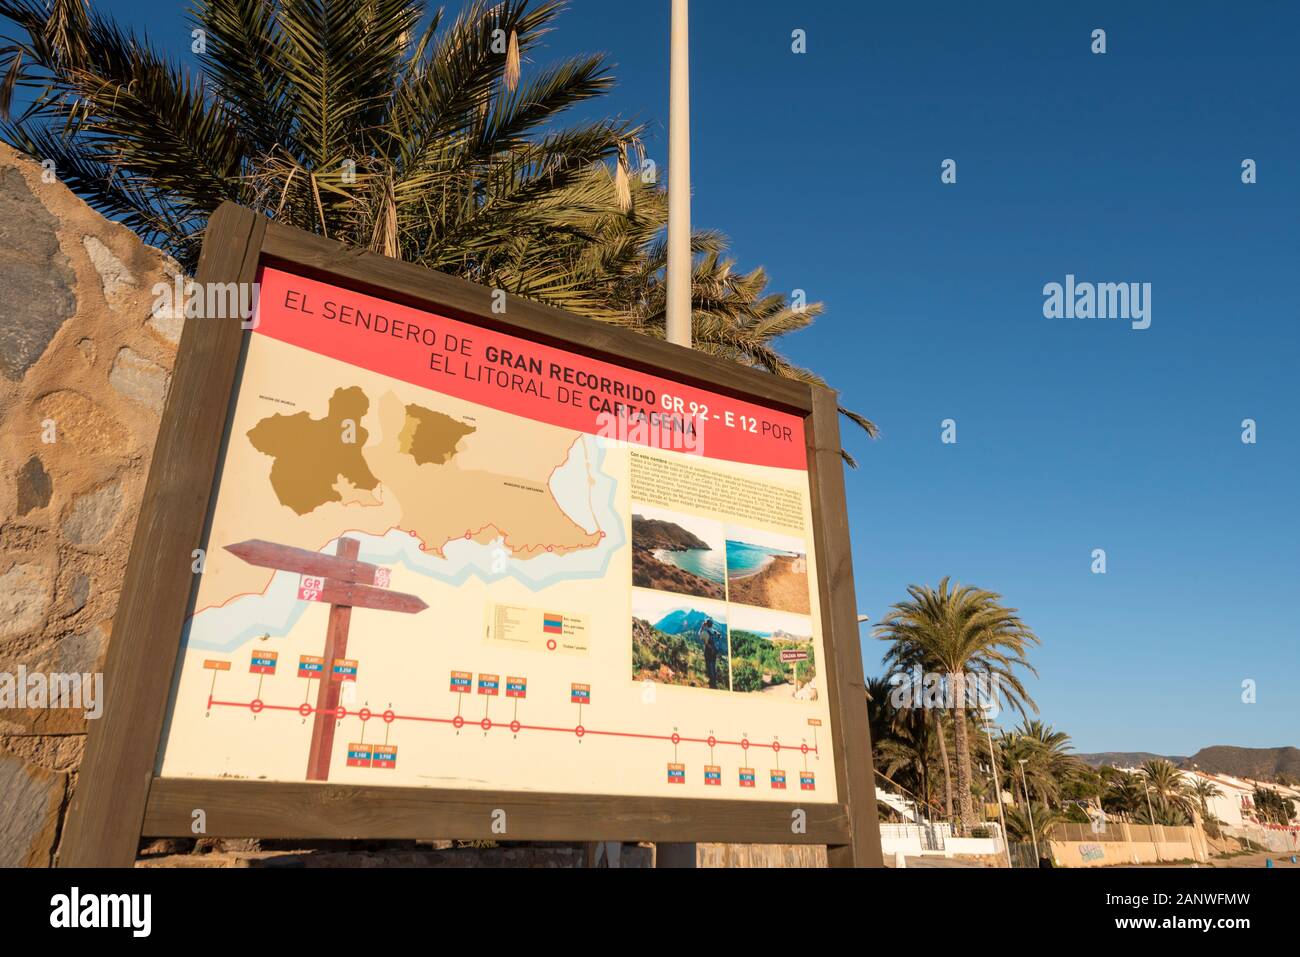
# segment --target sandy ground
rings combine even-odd
[[[754,575],[729,581],[728,585],[730,601],[807,615],[810,611],[809,583],[806,571],[794,571],[796,559],[788,556],[776,556],[768,567]]]
[[[1269,852],[1226,858],[1216,858],[1206,863],[1183,862],[1179,863],[1128,865],[1115,865],[1110,868],[1094,868],[1098,870],[1140,868],[1150,869],[1155,868],[1264,868],[1268,859],[1273,860],[1273,867],[1300,870],[1300,863],[1292,864],[1290,855],[1276,852]],[[989,863],[966,858],[945,858],[934,856],[917,857],[908,856],[905,863],[907,868],[970,868],[989,867]],[[886,855],[885,864],[889,867],[896,866],[892,855]],[[995,866],[1004,866],[999,859]]]

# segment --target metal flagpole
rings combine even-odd
[[[991,736],[991,723],[986,711],[984,718],[985,728],[990,751],[990,759],[992,767],[998,807],[1001,836],[1009,870],[1013,866],[1009,849],[1009,837],[1006,829],[1002,798],[997,763],[997,757]]]
[[[669,149],[669,217],[668,221],[666,330],[668,341],[690,348],[691,344],[691,294],[692,260],[691,252],[690,139],[688,0],[672,0],[671,17]]]

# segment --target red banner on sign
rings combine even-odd
[[[648,447],[673,449],[700,457],[802,470],[808,466],[802,418],[533,341],[264,267],[254,328],[259,334],[422,387],[533,420]]]

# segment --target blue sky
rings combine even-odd
[[[943,575],[1001,592],[1043,639],[1030,688],[1048,722],[1071,733],[1080,750],[1145,750],[1184,755],[1208,745],[1300,746],[1300,550],[1295,478],[1300,470],[1300,391],[1295,382],[1300,254],[1300,140],[1296,120],[1300,8],[1293,3],[886,4],[695,0],[692,12],[694,224],[726,231],[742,267],[766,266],[777,290],[803,289],[827,308],[813,329],[786,342],[787,352],[841,389],[843,401],[880,424],[882,439],[846,436],[862,467],[847,476],[859,608],[877,621],[911,582],[936,583]],[[650,156],[666,166],[668,4],[576,0],[535,61],[596,49],[610,53],[620,83],[614,95],[592,110],[646,123]],[[1087,281],[1152,283],[1152,324],[1043,318],[1043,285],[1070,274]],[[136,0],[98,4],[180,54],[190,40],[181,16]],[[879,673],[880,644],[864,641],[866,672]],[[1242,159],[1256,159],[1259,183],[1241,184]],[[957,444],[940,443],[941,420],[957,420]],[[1090,32],[1107,30],[1107,54],[1090,53]],[[940,163],[957,160],[957,184],[940,184]],[[1258,421],[1258,444],[1241,443],[1241,421]],[[1091,552],[1106,549],[1107,574],[1091,574]],[[790,52],[793,29],[807,31],[807,54]],[[1257,681],[1257,704],[1241,702],[1245,679]]]

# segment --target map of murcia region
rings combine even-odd
[[[360,388],[337,389],[330,399],[327,416],[315,420],[306,411],[289,416],[278,414],[263,420],[247,434],[254,447],[275,459],[269,480],[279,501],[300,516],[328,502],[344,500],[335,485],[344,480],[359,489],[373,491],[378,481],[367,466],[362,451],[368,433],[354,425],[365,415],[370,403]],[[349,423],[354,432],[354,442],[340,441]]]

